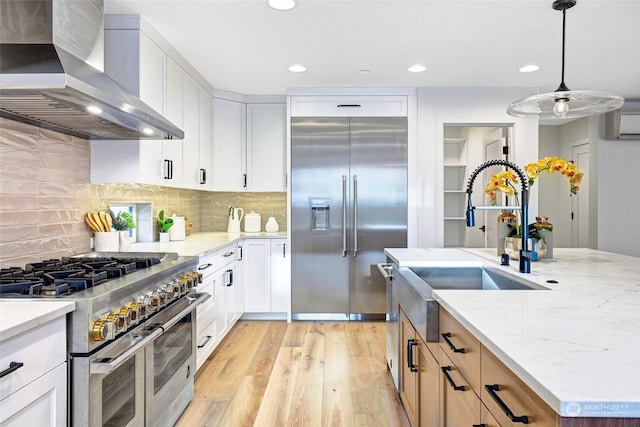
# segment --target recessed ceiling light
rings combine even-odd
[[[533,72],[539,70],[540,67],[538,65],[530,64],[529,65],[521,66],[523,67],[519,68],[519,71],[523,73]]]
[[[364,69],[363,69],[359,71],[360,74],[365,75],[370,73],[370,70]]]
[[[293,65],[289,67],[288,66],[288,70],[291,72],[298,73],[306,72],[307,71],[307,67],[303,65]]]
[[[408,68],[408,71],[414,73],[424,72],[426,69],[426,67],[422,65],[413,65]]]
[[[142,132],[146,135],[153,135],[154,131],[150,128],[146,127],[142,129]]]
[[[92,114],[97,115],[101,114],[104,111],[99,107],[94,105],[90,105],[86,108],[88,112]]]
[[[296,0],[268,0],[267,2],[270,7],[274,9],[284,11],[293,9],[296,5]]]

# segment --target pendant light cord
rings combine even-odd
[[[560,85],[556,91],[556,92],[561,91],[568,91],[570,90],[566,85],[564,81],[565,71],[565,53],[566,21],[566,8],[563,8],[562,11],[563,16],[562,33],[562,50],[561,73],[561,81]]]

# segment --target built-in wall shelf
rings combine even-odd
[[[443,243],[445,247],[457,247],[464,246],[465,234],[465,218],[466,184],[465,180],[467,175],[467,141],[465,138],[445,137],[443,141],[443,215],[443,220],[444,239]]]

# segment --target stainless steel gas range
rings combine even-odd
[[[0,296],[4,298],[21,298],[40,299],[61,298],[75,301],[78,308],[68,316],[67,327],[70,374],[69,418],[73,426],[146,426],[173,425],[193,396],[193,377],[196,368],[195,349],[196,342],[195,307],[207,299],[210,295],[193,292],[201,277],[197,271],[197,257],[180,257],[176,254],[132,253],[92,253],[78,256],[29,264],[23,268],[9,268],[0,271]]]

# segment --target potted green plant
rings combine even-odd
[[[124,211],[120,211],[117,215],[112,211],[110,209],[109,213],[112,219],[112,226],[119,234],[119,251],[125,251],[129,249],[131,245],[131,240],[129,236],[129,230],[136,227],[133,217],[129,212]]]
[[[161,210],[158,217],[159,235],[160,242],[168,242],[170,239],[170,233],[167,231],[173,226],[174,222],[173,219],[170,217],[165,218],[164,214],[164,210]]]

